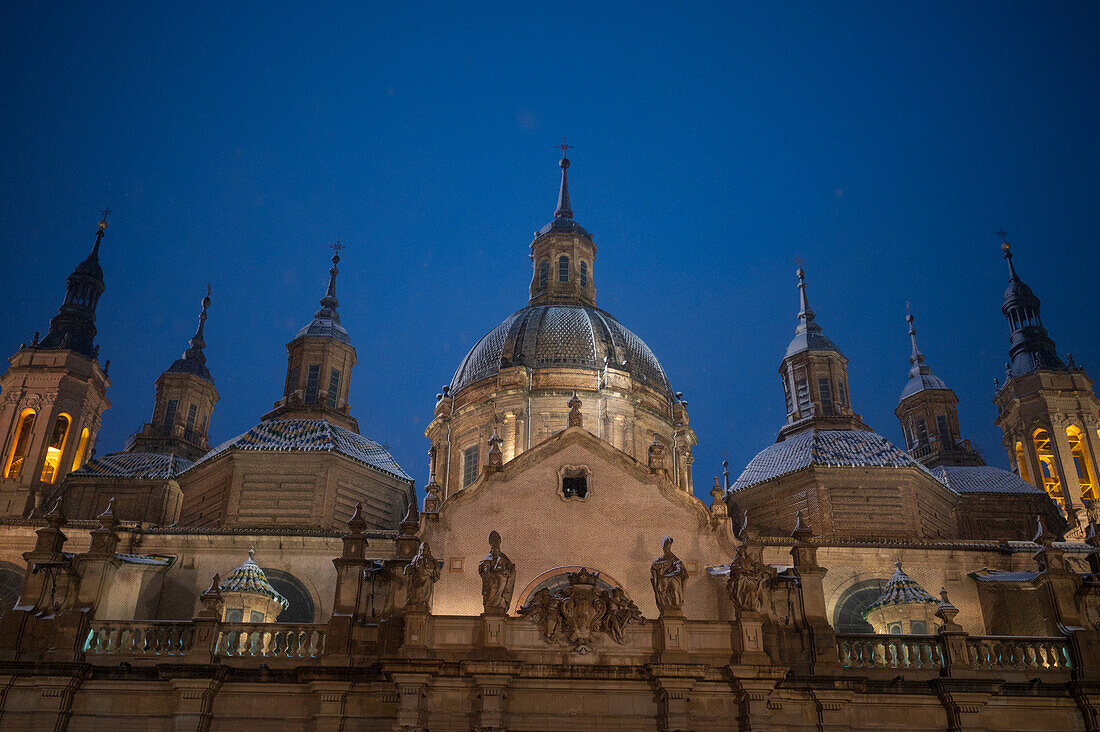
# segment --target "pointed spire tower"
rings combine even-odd
[[[1100,403],[1093,390],[1093,381],[1071,361],[1068,367],[1058,356],[1054,344],[1041,321],[1039,299],[1016,273],[1010,244],[1002,230],[1002,253],[1008,264],[1009,280],[1001,309],[1010,327],[1009,362],[1006,366],[1007,380],[993,398],[999,412],[995,422],[1002,430],[1004,443],[1010,462],[1020,477],[1045,491],[1064,508],[1069,520],[1067,539],[1083,539],[1087,521],[1084,501],[1096,501],[1100,496],[1100,438],[1097,433]]]
[[[908,380],[901,394],[895,413],[900,422],[907,449],[910,455],[928,467],[943,466],[979,466],[985,464],[968,441],[961,438],[957,410],[958,398],[944,381],[933,374],[917,344],[914,318],[907,305],[906,319],[911,343],[910,368]]]
[[[591,235],[574,220],[568,185],[568,170],[570,162],[565,153],[572,148],[563,141],[561,147],[563,156],[560,162],[561,178],[557,202],[553,220],[537,232],[531,244],[531,257],[533,266],[529,305],[596,305],[596,290],[593,279],[593,270],[596,248]]]
[[[51,322],[48,334],[40,340],[36,332],[29,346],[24,345],[9,361],[9,369],[0,379],[0,391],[5,395],[4,404],[0,405],[0,423],[7,432],[0,435],[5,451],[0,458],[0,504],[12,507],[8,515],[28,514],[46,509],[43,504],[68,473],[82,466],[94,445],[102,414],[110,405],[105,395],[110,383],[105,370],[99,365],[95,321],[97,303],[105,288],[102,269],[97,258],[107,225],[107,209],[99,222],[91,252],[66,279],[66,298]]]
[[[780,430],[779,440],[809,429],[869,429],[852,410],[849,398],[846,358],[829,338],[825,336],[808,301],[804,269],[800,264],[796,271],[800,301],[800,307],[794,336],[789,344],[779,370],[784,389],[787,413],[787,424]]]
[[[274,409],[264,416],[264,420],[289,418],[304,419],[322,419],[358,433],[358,422],[351,416],[348,401],[352,370],[357,362],[356,353],[348,333],[340,321],[336,291],[336,281],[340,259],[339,252],[344,248],[338,240],[332,247],[334,254],[327,288],[312,321],[301,329],[287,346],[288,366],[283,398],[274,404]]]
[[[156,397],[151,421],[132,437],[126,447],[127,452],[170,454],[195,462],[209,450],[208,431],[213,409],[219,398],[212,375],[206,363],[204,328],[212,302],[209,284],[205,296],[202,300],[198,326],[185,351],[156,381]]]

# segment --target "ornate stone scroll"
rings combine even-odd
[[[421,542],[417,553],[404,568],[403,572],[407,579],[406,602],[406,609],[427,612],[430,608],[431,600],[435,582],[440,578],[440,572],[437,561],[431,553],[429,545],[425,542]]]
[[[605,634],[618,644],[626,644],[626,627],[630,622],[642,622],[642,614],[621,588],[602,590],[597,587],[599,573],[582,568],[580,572],[567,573],[568,586],[552,591],[548,587],[538,590],[519,611],[520,615],[529,618],[537,624],[545,641],[552,643],[569,643],[574,651],[582,654],[591,652],[600,634]]]
[[[510,605],[513,593],[516,572],[514,563],[500,549],[501,538],[498,532],[494,530],[489,535],[490,552],[477,566],[482,579],[482,590],[484,610],[485,614],[506,614]]]
[[[663,554],[654,560],[651,566],[651,580],[657,605],[661,615],[678,615],[682,613],[683,599],[683,589],[687,574],[686,569],[681,561],[671,550],[673,539],[666,535],[662,542]]]

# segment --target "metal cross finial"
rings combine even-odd
[[[102,214],[102,219],[104,220],[112,213],[108,206],[101,212]]]
[[[338,255],[341,250],[345,248],[340,242],[338,239],[335,243],[329,247],[334,251],[334,254]]]
[[[1007,240],[1007,232],[1002,229],[1001,229],[996,232],[995,233],[1001,238],[1002,242],[1006,242]]]
[[[562,139],[562,144],[556,147],[562,150],[563,155],[563,159],[565,158],[568,149],[574,149],[574,146],[570,146],[566,143],[566,139],[564,136]]]
[[[802,264],[803,266],[805,260],[799,255],[797,255],[794,259],[793,261],[797,266],[802,267]]]

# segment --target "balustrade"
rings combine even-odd
[[[1071,667],[1069,646],[1063,637],[1022,637],[992,636],[978,637],[972,636],[967,639],[967,646],[972,667],[977,670],[1004,671],[1046,671],[1067,670]]]
[[[83,651],[90,655],[167,656],[183,656],[190,650],[192,634],[190,621],[93,621]]]
[[[850,668],[922,669],[938,669],[943,667],[943,656],[939,640],[934,636],[912,635],[858,634],[837,634],[837,642],[841,665]]]
[[[323,654],[326,631],[326,625],[266,623],[220,623],[215,654],[224,657],[312,658],[318,658]]]

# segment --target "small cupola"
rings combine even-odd
[[[1010,245],[1005,239],[1002,243],[1002,250],[1008,266],[1010,277],[1005,293],[1002,311],[1010,327],[1010,359],[1009,376],[1022,376],[1035,370],[1066,370],[1066,366],[1057,355],[1056,348],[1041,321],[1039,299],[1019,277],[1015,269]],[[1004,240],[1004,232],[1000,232]]]
[[[900,559],[895,564],[895,572],[885,585],[879,597],[863,611],[863,618],[874,627],[875,633],[898,635],[921,635],[933,633],[936,624],[935,613],[939,605],[939,600],[928,593],[914,580],[902,570]]]
[[[98,301],[105,289],[103,274],[98,258],[100,246],[107,227],[107,217],[110,213],[110,209],[105,209],[99,222],[92,251],[85,260],[78,265],[66,280],[66,297],[57,314],[51,321],[49,333],[36,344],[36,348],[47,349],[72,350],[90,358],[97,358],[98,350],[94,342],[96,334],[95,320]]]
[[[784,390],[788,423],[780,430],[779,440],[806,429],[869,429],[852,410],[849,398],[847,371],[847,359],[830,339],[825,336],[808,301],[804,270],[800,265],[796,272],[800,297],[800,309],[794,337],[789,344],[779,370]]]
[[[287,344],[288,365],[283,398],[275,404],[273,410],[264,416],[264,420],[284,418],[322,419],[358,433],[358,424],[351,415],[348,402],[352,370],[357,362],[356,353],[347,331],[340,321],[336,291],[336,279],[338,274],[339,252],[344,247],[337,241],[332,247],[334,251],[327,289],[313,320],[299,331],[291,342]]]
[[[261,568],[255,563],[255,549],[251,548],[244,562],[225,577],[218,586],[222,599],[222,622],[235,622],[256,623],[275,622],[278,617],[289,605],[289,601],[274,589]]]
[[[596,306],[596,290],[593,277],[593,268],[597,249],[590,234],[574,220],[570,201],[567,171],[571,163],[564,153],[570,148],[562,141],[563,156],[560,162],[561,176],[558,200],[553,220],[537,232],[531,244],[531,256],[533,267],[529,305],[569,305]]]

